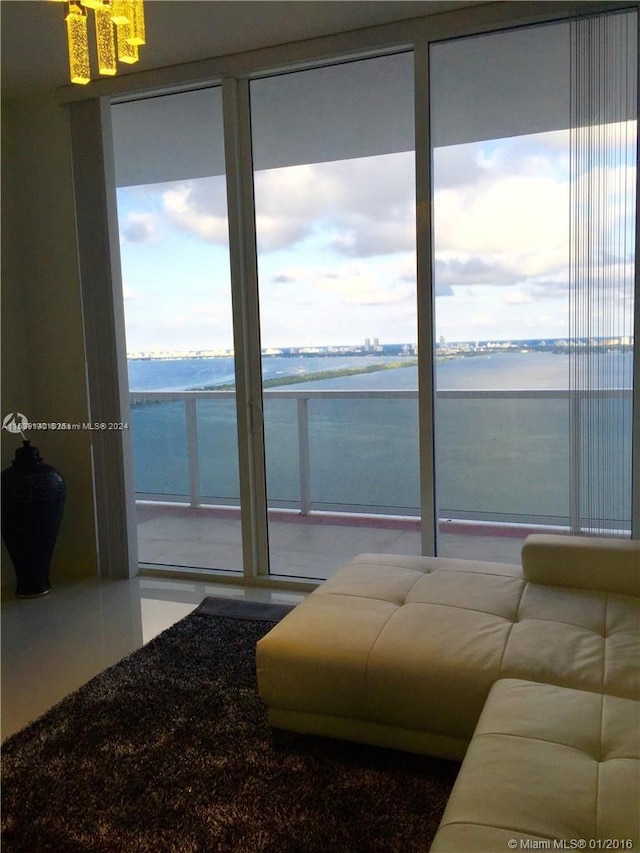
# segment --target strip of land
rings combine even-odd
[[[288,375],[266,379],[263,383],[263,388],[272,388],[317,381],[345,377],[413,366],[417,365],[417,359],[406,359],[401,361],[376,364],[358,367],[350,367],[331,370],[327,370],[310,373]],[[216,385],[209,385],[199,388],[189,389],[192,390],[212,391],[221,390],[232,390],[236,387],[234,383]]]

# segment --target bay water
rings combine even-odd
[[[441,517],[566,525],[569,514],[569,397],[499,397],[485,396],[442,396],[436,403],[436,470],[438,503]],[[310,476],[312,508],[417,515],[419,503],[417,399],[348,399],[313,398],[308,401]],[[265,449],[269,505],[298,508],[300,495],[297,399],[281,399],[270,391],[383,390],[417,389],[417,365],[398,366],[401,356],[263,357],[263,378],[270,381],[264,400]],[[139,496],[189,500],[190,487],[185,402],[160,400],[132,406],[132,422],[136,491]],[[437,391],[563,391],[569,384],[569,357],[565,354],[533,351],[494,353],[439,360],[436,364]],[[201,400],[197,402],[198,456],[202,502],[232,505],[239,503],[239,487],[235,400]],[[195,359],[129,361],[130,391],[180,391],[233,385],[235,379],[233,358]],[[631,393],[608,402],[603,424],[616,438],[602,437],[602,453],[612,455],[622,479],[630,479]],[[620,387],[631,388],[631,354],[611,351],[597,357],[595,370],[619,378]],[[631,513],[625,489],[615,513],[623,522]],[[392,369],[352,373],[377,367],[385,361]]]

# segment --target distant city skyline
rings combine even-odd
[[[263,348],[260,353],[264,356],[293,355],[312,355],[385,354],[391,350],[397,350],[400,354],[408,357],[417,355],[418,349],[417,344],[404,342],[372,343],[367,344],[368,338],[361,344],[328,345],[313,347],[297,347]],[[530,348],[567,348],[571,345],[566,338],[540,338],[467,341],[463,340],[449,341],[443,340],[442,336],[435,346],[435,351],[502,350]],[[157,347],[152,350],[144,351],[127,351],[127,357],[132,360],[146,358],[228,358],[234,356],[234,349],[218,349],[167,350]],[[616,338],[601,338],[583,342],[598,346],[615,347],[632,347],[634,343],[634,336],[625,336]]]

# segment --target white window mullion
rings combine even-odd
[[[92,423],[130,423],[121,273],[118,246],[118,234],[109,102],[103,99],[82,102],[69,106],[79,262],[81,283],[90,416]],[[92,454],[99,572],[102,578],[127,578],[138,574],[138,563],[131,430],[92,430]]]
[[[268,559],[263,419],[262,414],[259,309],[256,248],[248,80],[226,79],[222,84],[230,248],[231,287],[233,308],[236,373],[236,391],[244,568],[245,577],[268,576]]]
[[[429,104],[429,59],[427,41],[416,43],[414,50],[415,98],[416,205],[417,293],[419,386],[418,405],[420,448],[420,483],[422,530],[422,554],[436,555],[437,516],[437,504],[435,494],[435,439],[434,418],[435,404],[433,355],[434,351],[433,312],[433,264],[431,144]]]

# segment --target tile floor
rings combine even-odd
[[[238,585],[138,577],[133,579],[107,582],[87,581],[57,585],[49,596],[31,600],[18,600],[10,592],[2,597],[2,740],[17,731],[97,674],[136,649],[189,613],[209,594],[295,604],[302,600],[304,593],[243,587]]]
[[[421,553],[421,537],[418,521],[408,519],[370,518],[322,515],[303,516],[276,510],[270,515],[269,532],[271,575],[321,580],[326,579],[355,555],[365,552],[417,555]],[[140,563],[187,568],[203,568],[242,571],[242,552],[240,519],[238,510],[153,503],[139,503],[138,508],[138,536]],[[519,564],[522,541],[528,531],[521,528],[486,527],[458,524],[451,526],[445,524],[440,531],[439,555]]]

